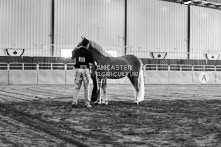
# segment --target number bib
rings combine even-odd
[[[79,62],[85,62],[85,57],[79,57]]]

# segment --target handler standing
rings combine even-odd
[[[81,45],[78,49],[74,50],[74,54],[72,57],[72,59],[74,59],[76,63],[74,66],[75,68],[75,80],[74,78],[75,87],[73,97],[72,108],[75,107],[77,107],[78,101],[78,95],[83,81],[84,85],[84,91],[85,103],[86,107],[90,108],[91,107],[90,103],[91,99],[89,97],[89,89],[90,71],[90,63],[94,63],[94,62],[93,58],[91,54],[87,49],[89,46],[89,41],[87,40],[83,40],[82,43],[82,47]]]

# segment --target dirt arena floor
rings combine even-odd
[[[174,147],[195,147],[199,146],[212,147],[216,147],[221,146],[221,86],[217,85],[145,85],[145,101],[137,105],[133,104],[133,87],[130,85],[113,85],[108,85],[108,97],[110,101],[108,106],[92,104],[93,108],[85,108],[83,101],[83,89],[81,89],[80,95],[80,108],[71,108],[73,85],[46,85],[0,86],[0,146],[3,147],[55,147],[72,147],[77,146],[104,147],[110,147],[114,146],[119,147]]]

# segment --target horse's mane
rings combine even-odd
[[[111,57],[111,55],[104,50],[100,45],[95,42],[90,40],[90,45],[100,53],[105,56],[107,56]]]

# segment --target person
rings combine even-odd
[[[93,87],[91,97],[91,101],[96,102],[98,97],[98,90],[97,77],[96,64],[95,65],[93,64],[91,68],[92,69],[91,72],[92,70],[91,74],[91,78],[93,82]]]
[[[82,46],[79,47],[73,51],[72,58],[76,64],[74,65],[75,69],[75,80],[74,78],[75,87],[73,97],[72,108],[77,107],[78,101],[78,95],[83,81],[84,87],[84,91],[85,103],[86,107],[90,108],[91,107],[90,103],[91,99],[89,97],[89,87],[90,73],[90,69],[89,69],[91,65],[89,64],[94,64],[94,60],[91,54],[87,49],[89,46],[89,41],[87,40],[83,40],[82,42]]]

